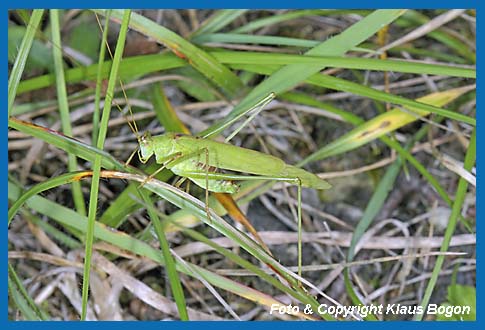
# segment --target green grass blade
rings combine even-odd
[[[388,133],[395,131],[400,128],[419,119],[420,117],[428,115],[430,113],[421,110],[415,115],[397,108],[382,114],[360,125],[336,140],[330,143],[319,150],[306,159],[302,164],[306,164],[312,161],[321,160],[331,156],[343,153],[352,150]],[[418,99],[421,104],[428,104],[437,107],[443,106],[459,97],[470,90],[470,88],[464,87],[442,92],[433,93]]]
[[[456,194],[446,231],[445,232],[442,244],[439,252],[447,252],[449,247],[450,242],[459,219],[466,194],[468,186],[468,181],[461,177],[460,177]],[[425,293],[420,304],[425,311],[428,304],[439,276],[444,260],[445,255],[440,255],[437,259],[430,279],[426,288]],[[464,163],[464,169],[470,172],[476,160],[476,127],[473,131],[465,158]],[[420,321],[424,317],[424,313],[416,315],[415,319]]]
[[[475,126],[476,124],[476,119],[462,114],[451,111],[427,104],[419,102],[395,95],[391,94],[339,78],[326,75],[317,74],[310,77],[305,81],[309,83],[321,87],[348,92],[354,94],[370,98],[379,101],[388,102],[405,107],[414,112],[419,113],[423,111],[438,114],[448,118],[460,121]],[[269,75],[276,70],[277,67],[253,65],[233,66],[240,69],[248,70],[262,74],[267,74]]]
[[[163,266],[165,265],[165,261],[159,250],[152,247],[148,244],[138,240],[124,233],[103,225],[99,223],[95,223],[95,237],[100,240],[105,241],[109,243],[138,255],[146,257]],[[87,218],[80,215],[74,211],[42,197],[36,195],[26,200],[26,205],[37,212],[50,218],[62,225],[74,228],[84,233],[87,231]],[[198,273],[202,274],[210,283],[223,289],[255,302],[271,306],[272,303],[279,303],[276,300],[251,288],[195,265],[191,267],[197,267]],[[19,188],[9,182],[8,191],[9,199],[13,201],[18,200],[20,193]],[[178,270],[191,276],[194,276],[189,269],[180,264],[175,261]],[[205,210],[203,206],[197,213],[204,217],[205,215]],[[185,199],[179,199],[178,203],[184,203]],[[224,223],[223,226],[230,228],[227,224]],[[144,186],[150,186],[149,182]],[[236,234],[235,229],[231,229]],[[255,246],[256,249],[260,248]]]
[[[180,228],[184,233],[189,235],[193,238],[211,247],[216,251],[231,261],[252,272],[260,278],[265,280],[276,288],[305,303],[309,303],[312,307],[313,310],[318,310],[318,305],[314,299],[309,299],[310,297],[283,284],[279,280],[265,272],[255,265],[232,252],[228,249],[222,248],[206,237],[198,232],[197,231],[181,227],[172,221],[171,223]],[[328,315],[322,315],[323,318],[327,320],[332,320],[333,318]],[[266,302],[265,305],[272,306]]]
[[[130,57],[123,60],[119,72],[119,78],[123,80],[144,75],[149,73],[181,67],[186,65],[186,62],[172,54],[156,54],[154,55],[147,55]],[[97,80],[99,66],[97,63],[86,67],[79,67],[67,70],[65,78],[68,83],[77,83],[85,80],[92,81]],[[55,83],[55,76],[52,74],[48,74],[22,81],[19,86],[16,94],[21,94],[27,92],[50,86]],[[106,79],[109,75],[112,64],[112,61],[109,60],[104,62],[101,71],[102,79]]]
[[[265,27],[287,21],[306,16],[326,16],[343,14],[348,13],[353,13],[351,14],[359,13],[359,11],[351,10],[353,11],[345,10],[329,10],[310,9],[304,10],[292,11],[259,19],[255,20],[244,25],[230,32],[235,33],[248,33],[260,28]],[[366,14],[370,11],[360,11],[361,14]]]
[[[387,52],[394,55],[400,56],[401,52],[406,52],[422,59],[430,58],[439,61],[450,63],[461,64],[465,64],[470,63],[465,59],[456,55],[441,52],[436,50],[430,49],[423,49],[415,47],[412,45],[404,45],[402,46],[398,46],[388,50]]]
[[[389,193],[394,186],[395,181],[400,171],[402,164],[402,159],[399,157],[389,166],[374,192],[366,208],[362,217],[354,231],[347,256],[347,261],[350,262],[354,260],[355,247],[362,236],[366,231],[374,219],[378,214],[384,203]]]
[[[103,83],[103,69],[106,50],[108,42],[109,21],[110,13],[109,9],[106,15],[105,20],[99,53],[97,68],[96,80],[95,97],[95,102],[93,114],[93,119],[92,140],[93,146],[98,139],[99,128],[100,114],[100,105],[101,95]]]
[[[183,322],[189,320],[185,298],[179,276],[177,272],[175,262],[170,250],[170,247],[156,210],[146,191],[141,191],[141,194],[154,228],[159,241],[165,263],[167,273],[170,283],[172,291],[178,310],[180,318]]]
[[[113,228],[117,228],[125,222],[129,215],[142,207],[138,202],[134,200],[132,196],[136,196],[138,193],[138,184],[129,184],[117,197],[110,205],[106,211],[100,216],[98,222],[104,224]]]
[[[50,11],[50,17],[52,37],[52,43],[57,46],[53,48],[53,55],[56,80],[57,97],[61,121],[63,131],[65,135],[72,136],[71,122],[64,73],[60,30],[59,19],[59,10],[54,9]],[[81,189],[81,185],[79,181],[74,181],[72,184],[72,192],[74,204],[76,208],[82,215],[86,214],[85,200]],[[76,156],[70,153],[68,155],[68,172],[76,171],[78,167]]]
[[[355,246],[366,231],[383,206],[389,193],[392,189],[402,166],[402,160],[400,156],[394,163],[390,165],[386,172],[380,181],[369,202],[360,221],[359,222],[353,233],[347,256],[347,262],[351,262],[353,260],[355,251]],[[350,269],[346,268],[344,271],[345,274],[344,279],[347,292],[355,305],[363,304],[362,303],[355,292],[350,279]],[[376,316],[370,314],[364,319],[369,320],[377,320]]]
[[[231,23],[236,19],[249,10],[245,9],[228,9],[226,10],[218,10],[210,17],[191,35],[191,39],[194,39],[196,36],[208,34],[217,32]]]
[[[82,171],[78,172],[72,173],[67,173],[44,181],[34,186],[27,191],[18,198],[13,205],[9,208],[8,215],[8,225],[9,227],[13,218],[20,208],[29,198],[49,189],[73,182],[78,181],[85,176],[90,176],[92,172],[90,171]],[[84,216],[86,214],[80,214]]]
[[[338,78],[324,75],[320,75],[316,76],[313,76],[308,80],[322,87],[333,88],[337,87],[338,90],[344,91],[378,100],[380,101],[387,102],[404,106],[410,110],[418,113],[422,111],[434,113],[439,115],[475,126],[477,121],[474,118],[434,106],[412,100],[380,91],[355,83]]]
[[[449,205],[451,205],[451,200],[446,191],[440,184],[438,180],[417,160],[414,156],[400,145],[400,144],[386,136],[384,136],[380,139],[389,146],[398,152],[400,156],[401,156],[418,170],[429,183],[433,187],[434,187],[442,199]]]
[[[303,93],[295,92],[287,92],[280,95],[279,98],[281,100],[290,102],[296,104],[309,106],[321,109],[324,112],[330,113],[329,117],[335,118],[337,120],[343,121],[355,125],[363,124],[364,120],[357,116],[352,113],[345,111],[336,107],[330,103],[324,102],[319,101],[312,97]]]
[[[208,78],[230,97],[232,97],[242,90],[243,86],[239,78],[226,67],[217,61],[209,54],[198,48],[172,31],[138,14],[133,12],[130,23],[130,28],[139,32],[146,36],[154,39],[162,43],[172,50],[176,55],[188,61],[189,64]],[[117,20],[121,19],[122,11],[118,10],[113,10],[112,17]],[[104,15],[106,11],[96,10],[97,13]]]
[[[71,153],[80,158],[93,162],[97,155],[102,156],[102,166],[105,168],[123,170],[125,166],[108,153],[70,137],[66,136],[59,132],[52,130],[26,122],[24,122],[13,117],[11,117],[8,122],[9,126],[10,127],[24,133],[40,139],[51,145],[55,146],[69,153]]]
[[[26,290],[11,264],[8,262],[8,288],[9,296],[23,315],[26,320],[34,321],[45,320],[49,320],[47,313],[37,306]]]
[[[38,27],[43,14],[44,10],[40,9],[35,9],[32,13],[26,33],[20,45],[18,53],[11,71],[8,83],[8,116],[10,117],[17,90],[31,47]]]
[[[82,301],[82,308],[81,319],[86,320],[89,288],[89,282],[91,266],[92,248],[94,241],[94,232],[96,217],[100,175],[100,171],[102,160],[101,156],[97,154],[94,161],[93,168],[93,175],[90,194],[88,218],[88,225],[86,233],[86,243],[85,258],[83,278]],[[97,149],[103,149],[105,138],[107,133],[109,117],[110,117],[111,105],[114,93],[114,89],[118,79],[118,71],[122,56],[131,12],[130,10],[125,10],[123,14],[120,32],[119,34],[112,65],[106,94],[105,103],[102,115],[99,134],[97,144]]]
[[[319,65],[322,67],[330,67],[350,69],[367,70],[388,71],[409,73],[453,76],[467,78],[476,78],[476,69],[451,66],[442,63],[442,65],[398,60],[388,60],[361,58],[326,56],[319,56],[265,53],[230,51],[221,51],[212,53],[214,57],[222,63],[229,64],[245,64],[268,65],[287,65],[296,64]]]
[[[200,44],[211,43],[220,43],[229,44],[233,43],[240,44],[259,44],[270,45],[287,46],[311,48],[316,46],[321,42],[319,41],[293,38],[276,36],[256,35],[229,33],[213,33],[211,34],[205,34],[192,38],[192,42]]]
[[[273,92],[277,94],[286,91],[323,69],[321,65],[295,64],[282,67],[256,87],[242,100],[224,120],[214,125],[209,129],[204,131],[202,135],[207,136],[209,132],[214,135],[220,132],[230,120],[252,107],[261,99]],[[316,56],[338,56],[343,54],[353,47],[363,42],[375,33],[384,25],[388,24],[400,16],[404,12],[401,10],[377,10],[360,21],[348,28],[340,34],[322,43],[318,46],[305,53],[305,55]]]
[[[252,67],[255,72],[269,74],[273,72],[264,65],[265,70],[257,70],[249,65],[259,63],[274,65],[277,60],[280,64],[301,63],[319,63],[324,66],[330,66],[368,70],[386,70],[400,72],[409,72],[446,75],[470,78],[476,78],[476,70],[468,68],[452,67],[444,65],[427,64],[401,61],[354,58],[342,58],[326,56],[307,56],[280,54],[258,54],[247,52],[235,52],[223,51],[209,53],[222,63],[231,65],[232,67],[251,70]],[[177,68],[185,66],[186,62],[172,54],[158,54],[131,57],[123,60],[120,69],[120,79],[127,79],[155,72]],[[100,75],[102,80],[108,77],[111,61],[104,61],[101,69],[98,63],[87,67],[65,70],[66,82],[74,83],[86,80],[95,80]],[[50,86],[55,83],[54,73],[25,80],[20,82],[17,92],[19,94]]]

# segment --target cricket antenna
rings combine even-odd
[[[113,99],[113,102],[127,122],[128,125],[138,140],[140,139],[140,137],[136,123],[125,89],[122,81],[121,78],[119,80],[120,88],[123,94],[130,116],[131,122],[125,115],[123,110],[119,104]],[[113,55],[109,45],[107,41],[106,42],[106,48],[108,52],[111,59],[113,59]],[[97,14],[95,14],[96,19],[99,27],[102,32],[103,28]]]
[[[130,119],[125,115],[124,111],[120,105],[115,101],[113,99],[113,103],[117,108],[123,117],[126,121],[131,130],[134,134],[139,141],[140,136],[132,110],[125,92],[124,88],[122,87],[122,91],[124,95],[126,101],[126,105],[128,109]],[[122,83],[120,79],[120,84],[122,85]]]
[[[131,130],[132,130],[138,140],[140,137],[139,133],[134,116],[130,105],[129,100],[126,94],[126,92],[122,81],[121,78],[119,82],[120,84],[121,90],[123,94],[126,101],[126,105],[127,105],[130,116],[131,121],[129,120],[125,117]],[[125,116],[123,112],[122,111],[123,116]]]

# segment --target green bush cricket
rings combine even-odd
[[[233,181],[248,180],[272,180],[286,182],[298,186],[298,220],[299,236],[298,249],[299,253],[298,260],[299,275],[301,276],[301,187],[305,187],[317,189],[327,189],[331,187],[329,183],[314,174],[297,167],[287,164],[278,158],[264,153],[232,145],[227,142],[245,125],[261,111],[276,95],[272,93],[246,112],[251,114],[245,122],[223,142],[221,142],[198,136],[193,136],[177,133],[167,133],[155,136],[151,136],[148,132],[141,136],[136,133],[136,124],[131,125],[137,137],[139,144],[138,156],[141,162],[145,163],[154,155],[156,163],[161,164],[163,168],[167,168],[180,177],[188,179],[206,191],[206,206],[207,208],[208,192],[227,193],[232,194],[238,191],[239,185]],[[216,173],[216,170],[226,170],[248,174],[247,175]],[[230,125],[245,114],[244,112],[226,125]]]

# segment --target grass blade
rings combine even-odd
[[[226,92],[230,98],[235,95],[240,91],[243,86],[239,78],[226,67],[218,62],[209,54],[198,48],[175,33],[168,29],[138,14],[133,12],[130,23],[130,28],[139,32],[162,43],[172,50],[177,56],[187,61],[193,67],[215,83],[221,90]],[[122,11],[118,10],[113,10],[112,17],[118,20],[122,18]],[[104,15],[106,11],[96,10],[97,13]]]
[[[100,114],[100,105],[103,75],[103,69],[106,50],[106,46],[108,41],[109,21],[110,12],[108,10],[105,20],[99,53],[97,69],[96,81],[95,98],[95,104],[93,114],[93,122],[92,139],[93,145],[98,139],[99,128]]]
[[[365,144],[375,139],[417,120],[421,117],[429,114],[429,112],[418,109],[416,114],[412,112],[406,112],[398,108],[384,113],[360,125],[343,136],[320,149],[305,160],[302,164],[306,164],[312,161],[321,160],[331,156],[343,153],[352,150]],[[443,106],[469,91],[470,87],[464,87],[451,90],[429,94],[416,100],[418,102],[431,105],[435,107]]]
[[[13,128],[19,131],[32,136],[38,138],[67,152],[73,153],[77,157],[93,162],[97,154],[102,158],[102,166],[105,168],[123,170],[125,166],[108,153],[70,137],[66,136],[59,132],[30,123],[19,120],[13,117],[11,117],[8,122],[9,127]]]
[[[350,69],[365,70],[390,71],[397,72],[421,74],[440,75],[453,76],[467,78],[476,78],[476,70],[471,68],[458,67],[454,66],[425,63],[410,61],[397,60],[387,59],[389,60],[349,57],[323,56],[316,56],[304,55],[260,53],[252,52],[224,51],[212,53],[214,57],[222,63],[229,64],[281,65],[301,64],[314,65],[319,65],[322,67],[330,67]]]
[[[164,257],[166,270],[168,275],[173,295],[175,299],[181,321],[185,321],[189,320],[185,298],[179,276],[176,269],[176,265],[171,253],[169,244],[156,210],[153,205],[146,191],[142,191],[141,194],[147,208],[147,211],[153,225],[160,244],[160,248]]]
[[[400,105],[418,113],[422,111],[438,114],[448,118],[460,121],[475,126],[476,124],[476,119],[462,114],[451,111],[427,104],[408,99],[403,97],[383,92],[360,84],[336,77],[325,75],[317,74],[308,78],[305,82],[321,87],[347,92],[376,100]],[[277,67],[253,65],[236,65],[233,67],[240,69],[269,75],[276,71]]]
[[[40,9],[35,9],[32,13],[27,29],[26,33],[24,37],[20,46],[18,54],[16,58],[9,78],[8,85],[8,116],[10,116],[17,91],[18,86],[32,45],[36,32],[43,14],[44,10]]]
[[[94,242],[94,232],[96,217],[99,186],[100,175],[99,173],[101,166],[102,159],[100,155],[96,153],[93,166],[93,176],[91,184],[91,189],[89,205],[88,220],[88,225],[86,233],[86,244],[82,296],[82,308],[81,321],[86,319],[88,299],[92,251],[92,246]],[[118,71],[122,56],[131,12],[129,9],[124,12],[120,31],[115,52],[106,94],[105,103],[102,115],[99,134],[97,144],[97,149],[103,149],[105,138],[106,137],[114,89],[118,79]]]
[[[62,56],[61,36],[59,22],[59,10],[54,9],[50,11],[50,17],[52,37],[52,43],[57,46],[53,48],[53,56],[56,79],[57,97],[63,133],[68,136],[72,136],[72,132],[65,80]],[[85,200],[81,189],[81,185],[79,181],[74,181],[72,184],[72,192],[74,203],[76,208],[82,215],[86,214]],[[68,172],[76,171],[78,166],[76,156],[70,153],[68,155]]]
[[[196,36],[209,34],[210,33],[214,33],[220,30],[248,11],[247,9],[229,9],[225,10],[218,10],[210,17],[191,35],[192,41]]]
[[[459,219],[466,194],[468,186],[468,182],[464,178],[460,177],[456,194],[448,224],[445,233],[442,245],[441,244],[440,252],[447,252],[449,247],[450,242]],[[420,305],[425,311],[430,299],[439,276],[444,260],[444,255],[439,255],[434,266],[432,274],[427,286],[422,300]],[[476,129],[474,129],[471,137],[469,146],[465,157],[464,166],[465,170],[470,171],[475,163],[476,155]],[[424,317],[424,313],[422,314],[418,314],[415,319],[419,321]]]
[[[347,10],[329,10],[311,9],[306,10],[301,10],[293,11],[285,13],[281,13],[277,15],[273,15],[260,19],[250,22],[239,28],[233,30],[232,33],[244,33],[251,32],[255,30],[260,28],[265,27],[283,22],[306,16],[320,16],[346,14],[344,13],[350,12],[353,14],[357,12],[354,10],[351,11]],[[370,11],[361,11],[362,14],[366,14]]]
[[[209,129],[204,131],[202,135],[207,136],[209,132],[214,135],[221,131],[225,124],[238,115],[248,109],[252,107],[261,99],[273,92],[277,94],[288,90],[324,68],[320,65],[294,64],[285,66],[274,73],[251,91],[233,110],[224,120],[214,125]],[[388,24],[403,14],[403,10],[377,10],[357,23],[348,28],[340,34],[322,43],[318,46],[305,53],[305,55],[316,56],[338,56],[343,54],[353,47],[364,41],[380,29],[383,25]]]
[[[85,233],[88,227],[86,218],[68,208],[59,205],[35,194],[42,189],[34,188],[28,192],[26,197],[20,197],[28,206],[36,211],[49,217],[63,225],[71,227]],[[95,223],[95,237],[136,254],[147,257],[162,265],[166,265],[166,261],[158,250],[145,243],[112,228],[107,227],[99,223]],[[178,270],[192,276],[197,276],[191,273],[191,269],[196,266],[197,272],[212,284],[228,291],[255,302],[269,306],[279,302],[268,296],[258,291],[202,268],[194,265],[189,268],[174,260]],[[171,190],[163,191],[161,183],[154,185],[155,180],[151,180],[143,187],[152,189],[161,196],[168,197],[174,204],[189,206],[184,198],[180,198],[170,192],[175,189],[168,185],[164,186]],[[237,237],[239,233],[227,225],[222,219],[214,217],[212,225],[220,221],[225,235],[226,229],[230,229],[230,237],[234,237],[236,241],[241,242]],[[310,303],[312,298],[299,291],[289,290],[284,285],[281,289],[298,298]],[[19,200],[19,190],[15,185],[9,182],[9,200]],[[249,239],[243,244],[244,248],[257,254],[260,248]],[[272,284],[275,279],[258,268],[253,266],[255,271]],[[205,208],[202,206],[191,210],[201,217],[205,218]],[[62,183],[55,178],[50,180],[52,182],[43,184],[43,189]],[[63,179],[79,177],[79,173],[71,173],[64,175]],[[282,268],[279,264],[273,260],[273,267]],[[222,248],[223,254],[231,253]],[[214,246],[218,251],[220,247]],[[244,265],[249,262],[244,260]],[[128,177],[124,175],[118,178]],[[247,244],[256,248],[250,248]],[[314,306],[316,301],[311,302]]]
[[[17,307],[22,313],[26,320],[36,321],[41,320],[49,320],[49,316],[43,310],[38,307],[29,295],[15,271],[13,267],[8,262],[8,289],[9,295]]]

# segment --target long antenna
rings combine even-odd
[[[134,134],[139,141],[140,137],[139,133],[129,101],[123,83],[120,77],[119,81],[120,87],[125,99],[131,121],[126,116],[121,106],[113,99],[114,104],[120,112],[123,117],[126,121],[131,130]],[[113,59],[113,55],[107,40],[105,42],[110,58]],[[97,14],[95,14],[96,19],[99,27],[102,32],[103,32],[103,28]]]

